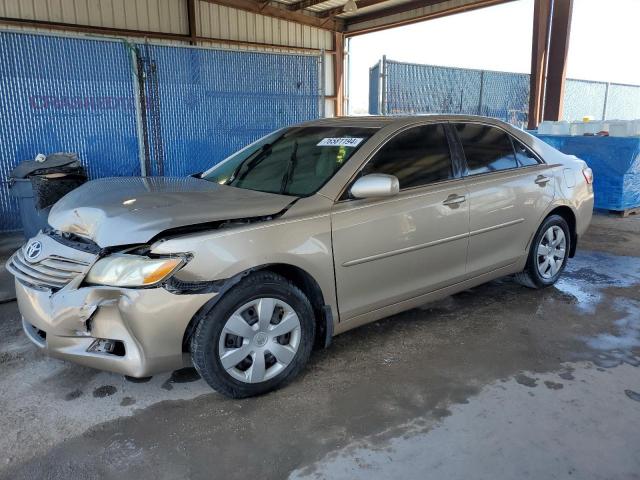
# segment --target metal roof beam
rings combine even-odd
[[[341,6],[329,9],[318,12],[319,16],[324,18],[326,17],[330,17],[344,13],[343,10],[345,6]],[[356,2],[358,9],[363,8],[369,7],[375,5],[387,2],[389,0],[356,0]]]
[[[309,14],[298,11],[292,11],[282,5],[268,2],[260,2],[253,0],[201,0],[207,2],[254,13],[281,19],[293,22],[333,31],[341,31],[343,26],[343,22],[321,18],[316,15]]]
[[[352,17],[353,22],[362,22],[382,18],[400,13],[403,13],[422,8],[427,7],[446,2],[448,0],[414,0],[406,3],[398,4],[359,16]]]
[[[328,0],[304,0],[294,3],[286,5],[287,9],[296,11],[297,10],[303,10],[310,7],[323,3]]]
[[[432,12],[421,14],[417,14],[410,18],[394,21],[370,27],[357,28],[357,24],[385,18],[394,15],[413,11],[443,3],[448,0],[415,0],[410,2],[397,5],[362,15],[350,17],[345,20],[346,27],[345,35],[350,36],[363,34],[387,29],[451,15],[465,12],[509,2],[515,0],[477,0],[469,3]]]

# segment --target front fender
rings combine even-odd
[[[326,303],[331,306],[333,317],[338,318],[333,266],[333,258],[330,217],[328,212],[300,218],[281,218],[277,220],[223,230],[216,230],[172,238],[152,245],[152,254],[166,254],[187,252],[194,256],[192,260],[175,275],[176,279],[183,282],[210,282],[232,278],[244,272],[270,264],[282,264],[294,266],[306,272],[315,279],[321,290]]]

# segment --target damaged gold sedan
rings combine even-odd
[[[314,347],[327,347],[335,334],[506,275],[514,275],[524,285],[539,289],[557,281],[591,219],[593,200],[591,172],[583,161],[561,153],[528,134],[494,119],[460,116],[322,119],[273,132],[202,173],[188,178],[114,178],[91,181],[63,197],[50,212],[48,230],[40,232],[11,257],[6,267],[16,278],[17,298],[27,336],[52,356],[138,378],[192,364],[214,389],[233,398],[260,394],[284,384],[302,370]]]

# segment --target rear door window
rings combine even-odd
[[[453,178],[452,162],[448,142],[443,126],[438,124],[431,124],[411,128],[399,133],[385,144],[366,165],[362,172],[363,175],[375,173],[393,175],[398,178],[401,189],[417,187]]]
[[[469,175],[476,175],[512,169],[518,167],[510,137],[503,131],[497,128],[485,125],[468,123],[462,123],[454,125],[464,151]]]

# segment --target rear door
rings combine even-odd
[[[519,141],[500,128],[479,123],[458,123],[453,126],[461,144],[466,161],[465,184],[469,192],[470,230],[467,269],[469,276],[476,276],[515,262],[526,254],[529,240],[538,227],[541,217],[554,197],[554,186],[551,168],[540,160]]]
[[[395,175],[399,180],[401,191],[397,196],[378,199],[356,199],[344,198],[335,205],[332,214],[333,243],[337,292],[342,320],[402,301],[455,282],[464,275],[468,236],[469,204],[459,169],[453,166],[446,128],[438,123],[411,127],[398,133],[377,151],[361,171],[360,175],[379,173]]]

